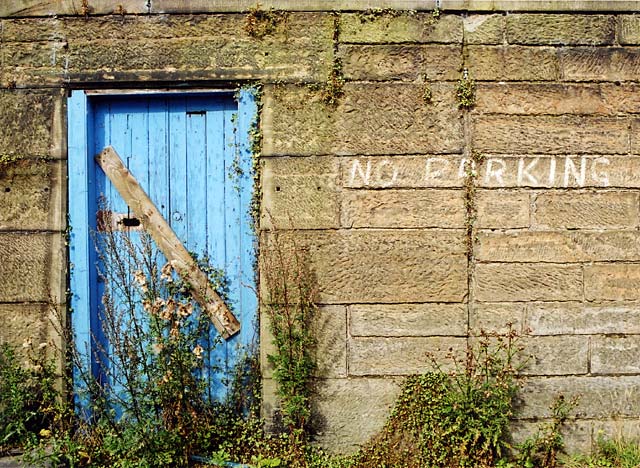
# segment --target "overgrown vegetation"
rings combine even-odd
[[[455,90],[459,109],[470,109],[474,107],[476,98],[475,96],[476,92],[476,85],[475,81],[471,76],[468,70],[464,68],[462,77],[458,81]]]
[[[215,374],[222,364],[216,355],[217,343],[210,319],[199,308],[191,296],[189,286],[174,275],[170,264],[161,265],[159,253],[147,235],[131,236],[109,231],[96,234],[104,287],[100,318],[102,326],[100,333],[92,338],[90,355],[78,350],[72,354],[75,371],[77,419],[30,449],[28,459],[33,463],[62,463],[72,465],[111,466],[186,466],[192,453],[208,450],[216,440],[215,422],[228,408],[212,399],[214,386],[224,385]],[[223,274],[203,261],[201,266],[221,296],[225,296],[226,286]]]
[[[332,61],[331,68],[325,84],[321,91],[321,97],[323,102],[329,106],[335,106],[344,94],[345,79],[343,74],[342,65],[342,61],[339,55],[340,27],[340,13],[333,13]]]
[[[92,389],[91,419],[75,419],[52,384],[57,376],[52,367],[37,365],[28,371],[17,365],[8,347],[3,347],[0,421],[5,422],[3,450],[21,444],[29,449],[26,459],[32,463],[54,466],[141,467],[164,466],[223,466],[229,461],[248,463],[256,467],[343,468],[492,467],[509,468],[598,467],[635,468],[640,454],[637,443],[600,440],[598,452],[591,457],[574,457],[559,461],[563,443],[560,431],[576,401],[558,398],[552,408],[553,419],[534,436],[514,448],[509,437],[509,423],[515,412],[513,403],[518,387],[518,371],[525,363],[519,335],[512,329],[504,335],[481,333],[471,339],[463,357],[449,352],[449,364],[432,360],[432,372],[407,377],[387,423],[378,435],[353,456],[331,457],[311,445],[308,436],[312,372],[314,367],[309,323],[315,311],[315,283],[303,249],[284,249],[285,241],[271,241],[271,261],[263,266],[268,272],[266,300],[276,349],[270,358],[276,369],[274,376],[279,385],[282,417],[280,432],[266,433],[259,412],[259,362],[252,352],[238,362],[226,401],[216,402],[193,390],[206,383],[198,372],[205,358],[179,321],[192,318],[197,312],[186,299],[166,307],[171,298],[149,304],[147,314],[165,322],[165,330],[150,347],[147,364],[165,373],[144,371],[136,351],[125,337],[113,348],[126,350],[139,365],[129,376],[142,378],[136,382],[110,378],[131,390],[117,389],[113,385]],[[145,296],[152,287],[151,278],[133,274],[135,293]],[[169,278],[167,269],[159,271],[158,284],[167,281],[179,289],[179,281]],[[139,385],[150,394],[134,394]],[[143,375],[155,376],[157,381],[143,381]]]
[[[263,136],[260,124],[260,117],[262,114],[262,108],[263,104],[262,95],[263,91],[261,86],[251,85],[248,89],[253,95],[254,101],[256,105],[256,112],[250,124],[249,133],[249,149],[251,156],[251,174],[253,182],[253,188],[249,211],[253,231],[257,233],[259,228],[261,201],[262,197],[261,176],[261,168],[260,164],[262,152],[262,146]],[[255,253],[255,257],[259,258],[259,250],[256,245]]]
[[[9,153],[5,153],[7,154],[0,154],[0,170],[1,170],[14,163],[20,160],[22,158],[21,157],[15,154]]]
[[[638,468],[640,465],[640,440],[626,439],[622,437],[611,439],[605,438],[602,434],[598,437],[596,451],[590,456],[575,456],[566,461],[565,468]]]
[[[564,448],[564,442],[561,434],[561,430],[571,412],[577,404],[577,398],[566,400],[563,395],[559,395],[550,407],[552,418],[550,422],[541,426],[536,434],[526,440],[518,446],[517,466],[521,466],[525,468],[546,467],[552,467],[557,466],[559,456],[562,452]]]
[[[217,366],[210,320],[200,314],[185,285],[160,258],[148,237],[131,238],[107,232],[100,241],[105,286],[102,317],[104,336],[98,341],[109,345],[97,348],[98,368],[86,367],[86,357],[75,352],[76,380],[85,384],[75,403],[84,411],[74,417],[71,407],[54,388],[55,370],[40,359],[31,370],[21,369],[6,346],[0,365],[1,386],[0,421],[4,421],[3,450],[20,444],[28,448],[26,459],[31,463],[55,466],[137,467],[223,465],[230,461],[248,463],[256,467],[330,468],[497,467],[556,468],[563,445],[560,430],[576,402],[559,398],[552,408],[553,420],[527,441],[514,447],[509,438],[509,424],[515,412],[513,401],[518,389],[518,370],[526,364],[519,336],[511,327],[505,335],[482,333],[471,337],[462,357],[450,350],[447,363],[431,359],[432,371],[407,377],[386,426],[354,456],[332,458],[311,444],[311,402],[314,365],[312,323],[316,310],[317,285],[306,251],[288,232],[268,232],[261,267],[263,285],[262,306],[273,338],[274,350],[268,357],[277,386],[280,419],[275,432],[266,432],[260,414],[260,364],[254,349],[249,349],[236,366],[224,400],[216,400],[211,393],[211,383],[226,384],[211,375]],[[634,453],[631,449],[617,450],[615,459],[612,447],[603,441],[601,458],[583,459],[585,466],[627,467]],[[201,265],[224,298],[225,276],[202,260]],[[580,466],[576,457],[567,466]]]
[[[59,377],[52,360],[46,357],[46,351],[49,346],[47,342],[39,343],[36,347],[30,339],[24,342],[22,354],[26,354],[26,361],[20,362],[18,352],[7,343],[0,345],[0,455],[13,449],[36,443],[39,438],[45,437],[59,426],[67,415],[62,409],[59,391],[56,385]]]
[[[249,9],[249,10],[245,17],[244,31],[250,36],[256,39],[262,39],[266,36],[275,33],[279,25],[286,22],[288,18],[288,12],[281,10],[277,10],[270,8],[266,10],[262,9],[260,4],[258,4],[254,7]]]
[[[429,105],[433,103],[433,92],[431,88],[431,83],[429,78],[426,73],[422,73],[419,78],[423,84],[422,99],[425,105]]]
[[[278,231],[273,231],[270,235],[262,266],[262,282],[266,295],[263,307],[276,351],[268,356],[269,363],[274,367],[273,376],[278,384],[277,394],[279,398],[282,423],[295,442],[302,441],[308,432],[311,409],[311,380],[315,366],[315,359],[313,353],[314,341],[311,331],[311,322],[316,314],[316,283],[304,250],[291,240],[291,248],[286,248]]]
[[[464,168],[465,173],[464,184],[465,227],[465,240],[467,256],[469,263],[473,260],[476,231],[475,225],[477,220],[477,177],[481,167],[485,159],[485,155],[472,149],[469,159],[465,161]]]
[[[393,467],[470,467],[493,466],[507,456],[508,442],[508,425],[513,413],[513,401],[517,388],[516,376],[517,372],[516,356],[521,350],[517,342],[519,336],[512,330],[505,336],[481,334],[473,344],[469,344],[464,357],[460,358],[451,352],[449,356],[452,366],[451,372],[445,372],[435,360],[433,372],[407,378],[389,420],[380,434],[361,450],[356,458],[356,467],[382,466]]]

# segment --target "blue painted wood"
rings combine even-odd
[[[230,306],[242,323],[241,333],[228,342],[222,343],[208,360],[211,366],[222,365],[222,373],[210,372],[215,397],[222,398],[226,395],[225,377],[238,359],[239,347],[254,342],[257,304],[253,283],[254,239],[248,213],[252,190],[251,161],[248,137],[250,125],[256,111],[254,100],[250,92],[242,91],[237,103],[230,94],[176,96],[172,95],[95,97],[88,100],[82,92],[74,92],[69,103],[70,167],[85,168],[70,172],[70,190],[77,191],[90,184],[98,190],[84,189],[87,194],[84,205],[70,203],[71,224],[94,227],[79,230],[71,249],[83,250],[80,262],[83,266],[79,279],[72,283],[73,290],[84,291],[76,301],[84,319],[74,319],[79,347],[88,345],[90,332],[98,333],[95,312],[98,307],[100,286],[91,274],[96,255],[91,253],[90,229],[94,229],[98,197],[103,194],[114,212],[126,213],[128,208],[93,160],[93,156],[109,144],[113,146],[187,247],[202,257],[208,256],[213,266],[225,269],[230,281]],[[94,136],[89,138],[89,132],[75,132],[79,125],[88,125]],[[71,164],[72,157],[82,164]]]
[[[255,239],[251,215],[251,206],[253,194],[253,157],[251,145],[252,131],[256,121],[258,111],[255,94],[257,90],[250,88],[243,88],[238,95],[238,141],[240,149],[240,166],[241,174],[239,182],[240,211],[240,271],[239,275],[240,293],[237,308],[239,314],[238,318],[243,325],[242,329],[236,339],[239,345],[245,348],[258,342],[258,325],[256,313],[258,309],[258,300],[255,288],[255,243]]]
[[[187,188],[186,209],[186,222],[187,226],[186,246],[189,251],[202,254],[207,252],[206,240],[207,234],[206,226],[207,197],[206,135],[206,114],[198,107],[198,102],[194,102],[190,99],[186,106],[187,118],[186,133],[187,137],[186,146],[187,150],[186,157],[187,170],[185,184]]]
[[[165,219],[169,219],[169,160],[166,156],[169,150],[169,116],[168,112],[169,108],[167,99],[149,99],[149,118],[148,122],[149,126],[148,139],[149,175],[149,188],[148,193],[150,197],[155,203]]]
[[[240,193],[238,169],[239,165],[240,151],[237,132],[237,109],[238,108],[228,108],[224,110],[225,129],[230,129],[225,132],[224,150],[225,174],[225,268],[230,284],[229,296],[235,308],[239,310],[241,285],[239,284],[241,271],[240,256],[241,249],[240,242],[240,228],[241,230],[239,211]],[[234,350],[239,342],[239,337],[235,337],[225,343],[226,348],[226,357],[225,368],[232,369],[235,363]]]
[[[90,186],[93,180],[88,159],[86,158],[88,137],[87,123],[88,113],[86,95],[81,91],[74,91],[68,99],[68,157],[69,179],[69,221],[70,225],[69,242],[70,281],[72,317],[74,325],[76,349],[88,356],[91,354],[91,315],[90,311],[91,293],[90,236],[88,219],[90,211]],[[76,404],[79,410],[86,416],[87,401],[81,398],[76,398]],[[74,376],[77,382],[80,370],[74,367]]]

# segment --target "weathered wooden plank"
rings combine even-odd
[[[169,110],[169,178],[173,189],[169,193],[169,204],[170,208],[168,222],[178,237],[188,241],[187,230],[187,194],[188,190],[187,167],[187,143],[186,100],[183,96],[170,101]]]
[[[186,249],[131,173],[127,169],[113,147],[107,147],[95,157],[97,162],[123,198],[138,217],[167,259],[181,276],[191,284],[194,297],[207,312],[213,323],[224,338],[229,338],[240,330],[240,324],[217,293],[211,286],[205,273],[201,271]]]
[[[207,168],[206,163],[206,116],[199,101],[193,101],[189,98],[187,106],[187,140],[186,195],[186,204],[187,236],[184,240],[189,250],[195,252],[206,252],[206,225],[206,221],[207,198],[208,193],[206,183]]]
[[[165,219],[169,219],[170,213],[169,193],[168,189],[169,185],[168,159],[166,156],[169,152],[168,144],[169,138],[168,107],[167,100],[149,99],[149,129],[150,135],[148,143],[148,151],[151,162],[148,169],[149,173],[149,195],[151,199],[155,201],[156,205]]]

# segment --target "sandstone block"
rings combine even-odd
[[[322,104],[318,94],[304,88],[286,87],[287,92],[270,87],[265,95],[263,128],[264,140],[264,155],[308,155],[333,153],[340,155],[381,155],[423,152],[452,153],[461,151],[463,145],[461,116],[457,108],[453,86],[449,84],[436,84],[432,86],[434,98],[430,105],[425,104],[422,97],[423,85],[400,83],[347,83],[345,87],[345,94],[336,109],[329,108]]]
[[[635,15],[621,15],[619,18],[620,26],[619,43],[623,45],[640,45],[640,17]]]
[[[261,222],[261,228],[311,229],[326,228],[335,228],[339,226],[336,181],[338,170],[337,161],[332,157],[294,158],[286,157],[284,158],[268,158],[264,160],[262,179],[263,206]],[[298,159],[311,159],[301,163]]]
[[[552,264],[528,264],[524,263],[516,264],[493,263],[476,265],[475,277],[476,299],[483,302],[502,302],[548,300],[559,300],[564,301],[582,299],[582,272],[580,266]]]
[[[591,373],[596,374],[640,374],[640,336],[636,335],[630,335],[628,336],[596,336],[592,337],[591,355]]]
[[[0,5],[0,17],[11,16],[34,16],[73,15],[79,15],[83,14],[82,7],[73,0],[60,0],[52,1],[30,0],[18,0],[4,3]],[[109,0],[92,0],[89,6],[89,13],[94,14],[113,14],[117,12],[118,5],[125,4],[128,13],[147,13],[148,9],[146,3],[138,0],[125,0],[120,4],[115,4]]]
[[[350,334],[354,337],[364,336],[373,337],[437,336],[466,336],[467,315],[466,304],[434,304],[357,304],[349,307],[349,314]]]
[[[0,115],[0,146],[2,154],[22,156],[47,156],[53,144],[52,137],[52,131],[56,102],[59,97],[53,92],[36,92],[8,90],[0,92],[0,107],[2,111]]]
[[[392,379],[368,378],[336,379],[318,381],[316,387],[318,391],[312,402],[312,423],[318,432],[314,439],[321,445],[327,447],[333,452],[343,454],[355,452],[358,447],[366,442],[382,428],[393,406],[399,391],[399,383]]]
[[[529,227],[530,221],[530,198],[529,193],[498,190],[477,190],[476,202],[477,216],[476,227],[480,228],[499,229],[505,229]]]
[[[544,114],[615,114],[621,112],[635,112],[640,106],[639,88],[637,84],[585,83],[478,83],[477,87],[475,111],[486,113],[517,114],[531,115]]]
[[[464,180],[464,160],[461,155],[424,155],[426,156],[378,157],[364,157],[340,158],[340,168],[343,187],[350,188],[369,188],[374,189],[395,187],[394,188],[462,187]],[[460,167],[462,167],[462,175],[460,175]]]
[[[476,254],[476,258],[481,261],[522,262],[549,262],[553,263],[603,261],[629,261],[640,260],[640,248],[636,248],[639,233],[634,231],[576,232],[524,231],[503,233],[495,232],[479,233]]]
[[[493,15],[476,14],[472,14],[464,17],[464,33],[466,44],[502,44],[503,40],[505,25],[505,16],[497,14]]]
[[[546,47],[500,46],[488,46],[470,45],[468,49],[468,68],[472,77],[477,80],[496,81],[504,80],[509,81],[527,80],[540,81],[558,80],[559,68],[557,53],[554,48]]]
[[[415,80],[424,74],[431,80],[455,80],[459,78],[462,61],[461,46],[426,45],[346,45],[341,47],[340,53],[343,58],[343,69],[346,78],[354,80]]]
[[[345,85],[345,95],[337,111],[336,137],[333,147],[334,153],[342,155],[357,154],[361,155],[382,154],[448,153],[461,152],[463,144],[461,115],[457,108],[453,84],[432,84],[433,102],[427,106],[423,100],[423,85],[411,84],[356,83]]]
[[[263,134],[263,155],[267,156],[280,155],[302,155],[327,154],[331,152],[336,130],[336,113],[322,104],[320,96],[304,87],[282,86],[268,86],[264,87],[263,113],[261,123]]]
[[[517,44],[550,45],[612,45],[614,41],[616,22],[615,17],[611,15],[551,14],[538,14],[523,14],[507,15],[506,20],[506,35],[508,43]]]
[[[494,153],[550,153],[557,154],[590,153],[607,154],[618,153],[627,154],[629,150],[630,125],[626,118],[610,117],[570,116],[492,116],[478,116],[473,122],[473,143],[476,150]]]
[[[470,327],[476,334],[482,330],[491,333],[495,332],[503,334],[509,332],[509,324],[511,324],[514,330],[520,333],[524,332],[525,307],[525,303],[474,303],[471,311],[469,315],[469,321]]]
[[[319,378],[329,378],[346,377],[347,373],[346,362],[346,355],[347,345],[346,341],[347,329],[346,309],[342,306],[320,306],[310,325],[313,335],[316,340],[313,352],[316,364],[315,376]],[[274,368],[267,357],[278,352],[270,328],[270,321],[268,315],[263,311],[260,322],[260,355],[262,376],[266,379],[272,379]]]
[[[266,313],[261,312],[260,321],[260,366],[262,375],[264,380],[271,379],[273,378],[274,367],[270,362],[268,356],[275,354],[277,350],[270,328],[269,319]]]
[[[68,52],[68,44],[64,42],[35,42],[33,43],[8,43],[3,46],[4,63],[2,69],[1,82],[3,87],[9,88],[50,87],[59,87],[65,80],[67,76]]]
[[[28,68],[39,69],[46,69],[51,73],[62,73],[64,69],[65,63],[67,56],[66,50],[67,46],[67,42],[59,42],[50,41],[46,42],[18,43],[9,43],[4,46],[5,67],[8,68],[14,67],[22,69]]]
[[[231,42],[218,38],[181,38],[169,40],[156,40],[151,47],[148,40],[106,40],[83,43],[73,43],[69,45],[69,74],[76,79],[106,78],[128,73],[141,79],[150,79],[156,76],[165,77],[178,76],[183,79],[208,77],[222,79],[249,79],[254,78],[284,80],[324,81],[329,71],[331,44],[316,48],[303,40],[281,43],[274,40],[258,43],[250,41]]]
[[[451,368],[453,362],[449,356],[452,352],[459,358],[463,357],[466,346],[466,338],[438,337],[396,337],[392,338],[372,337],[363,337],[350,340],[349,347],[348,367],[350,376],[379,376],[386,375],[390,376],[403,375],[426,372],[433,369],[432,359],[436,360],[445,369]]]
[[[602,301],[610,300],[614,301],[627,300],[636,300],[640,299],[640,265],[636,264],[596,264],[594,265],[586,265],[584,271],[585,298],[590,301]]]
[[[564,376],[565,377],[531,378],[524,380],[520,394],[523,404],[519,417],[526,418],[547,418],[552,417],[549,408],[557,397],[562,394],[566,400],[579,396],[578,405],[573,412],[574,417],[581,418],[599,418],[632,417],[637,419],[640,415],[638,410],[640,403],[640,377],[636,376],[578,376],[574,377]]]
[[[636,416],[635,418],[623,419],[618,418],[593,421],[593,435],[594,447],[598,440],[598,439],[605,438],[616,440],[638,440],[640,437],[640,427],[638,424],[638,419]]]
[[[640,221],[639,202],[637,194],[632,192],[583,192],[577,193],[561,192],[557,193],[549,192],[536,196],[534,201],[533,226],[538,229],[635,229]]]
[[[529,330],[532,335],[568,335],[591,334],[640,334],[640,311],[636,305],[616,302],[605,304],[597,304],[561,302],[557,303],[531,303],[527,305],[525,328]]]
[[[356,228],[365,227],[388,228],[420,228],[427,227],[460,228],[464,227],[464,204],[462,190],[454,190],[350,190],[342,193],[341,202],[341,226]]]
[[[124,19],[113,17],[85,21],[83,17],[49,21],[46,27],[33,27],[33,23],[22,20],[11,21],[7,24],[9,40],[27,40],[31,36],[49,42],[18,43],[9,41],[4,48],[10,52],[11,60],[5,60],[6,80],[12,80],[21,85],[72,78],[87,81],[123,79],[204,79],[211,78],[232,79],[257,78],[324,81],[329,71],[332,52],[333,21],[330,15],[319,14],[292,14],[288,16],[286,29],[283,25],[273,34],[257,40],[243,33],[245,15],[219,15],[162,17],[128,16]],[[51,37],[60,38],[62,42],[51,42]],[[22,30],[28,38],[21,38]]]
[[[521,374],[526,375],[570,375],[587,374],[589,370],[589,337],[583,336],[538,336],[524,338],[521,343],[524,347],[523,358],[527,360]]]
[[[325,232],[320,231],[301,233],[297,236],[299,246],[308,249],[312,268],[317,276],[319,288],[319,299],[321,303],[436,302],[461,302],[466,292],[466,257],[464,253],[463,234],[457,231],[421,230],[360,230],[348,231],[340,230]]]
[[[382,15],[376,18],[367,19],[360,13],[346,13],[341,16],[340,29],[340,41],[347,43],[378,44],[391,43],[462,43],[462,19],[456,15],[441,15],[439,19],[434,19],[431,13],[425,13],[390,15]]]
[[[3,260],[0,264],[0,302],[47,302],[50,298],[50,294],[56,295],[58,291],[58,285],[53,283],[65,272],[61,234],[25,233],[2,233],[0,237],[0,256]]]
[[[564,422],[562,432],[564,448],[564,452],[570,455],[577,454],[586,454],[591,453],[593,446],[593,430],[594,422],[587,420],[577,420],[571,419]],[[541,420],[537,417],[535,421],[516,420],[511,422],[510,426],[512,441],[513,444],[520,444],[533,437],[538,436],[545,427],[553,423],[553,419],[547,419]]]
[[[614,48],[564,48],[559,52],[561,73],[564,80],[583,81],[636,81],[640,68],[640,48],[634,47]]]
[[[91,17],[89,22],[83,17],[59,17],[39,18],[38,20],[17,18],[4,20],[3,36],[4,42],[41,42],[52,41],[89,42],[99,40],[126,40],[149,39],[193,38],[197,37],[208,38],[223,37],[230,41],[242,41],[251,39],[244,29],[246,18],[246,14],[187,14],[125,16],[124,20],[121,15]],[[323,13],[300,13],[290,12],[285,20],[276,25],[275,30],[263,39],[268,41],[273,38],[284,42],[300,38],[317,43],[330,39],[333,23],[331,16]]]
[[[47,163],[43,161],[29,160],[22,160],[4,167],[0,173],[0,219],[0,230],[26,230],[30,229],[43,230],[62,230],[65,222],[65,217],[62,213],[61,197],[64,190],[62,185],[64,177],[60,162]]]
[[[262,391],[261,395],[262,399],[261,412],[261,416],[265,421],[265,427],[271,430],[275,430],[277,427],[277,413],[280,407],[280,403],[277,394],[277,383],[271,378],[263,377],[262,382]]]
[[[31,339],[36,350],[40,343],[47,343],[48,339],[47,333],[48,327],[48,304],[39,304],[31,303],[29,304],[0,304],[0,319],[3,324],[2,330],[0,332],[0,343],[7,343],[15,347],[21,361],[27,358],[26,351],[21,345],[26,339]]]
[[[640,132],[640,119],[632,119],[631,128],[631,153],[636,154],[640,154],[640,137],[637,132]]]
[[[347,314],[345,306],[324,306],[319,308],[318,312],[312,323],[312,330],[316,341],[314,352],[317,362],[316,376],[320,378],[326,378],[347,377]]]

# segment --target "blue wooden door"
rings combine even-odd
[[[240,333],[218,346],[212,361],[225,372],[231,372],[240,352],[254,340],[257,305],[254,284],[254,241],[249,212],[252,186],[249,131],[256,109],[250,92],[243,92],[237,99],[230,93],[118,95],[88,95],[82,91],[74,91],[69,101],[69,206],[71,230],[70,250],[73,321],[79,349],[93,356],[98,348],[108,347],[108,343],[101,343],[100,304],[100,279],[96,267],[98,260],[92,239],[100,224],[101,212],[106,206],[117,218],[135,219],[124,201],[94,160],[94,155],[111,145],[169,223],[187,249],[202,258],[208,257],[212,266],[223,270],[229,282],[229,305],[242,325]],[[218,398],[226,391],[220,375],[212,379]],[[135,229],[127,229],[127,235],[136,236]]]

